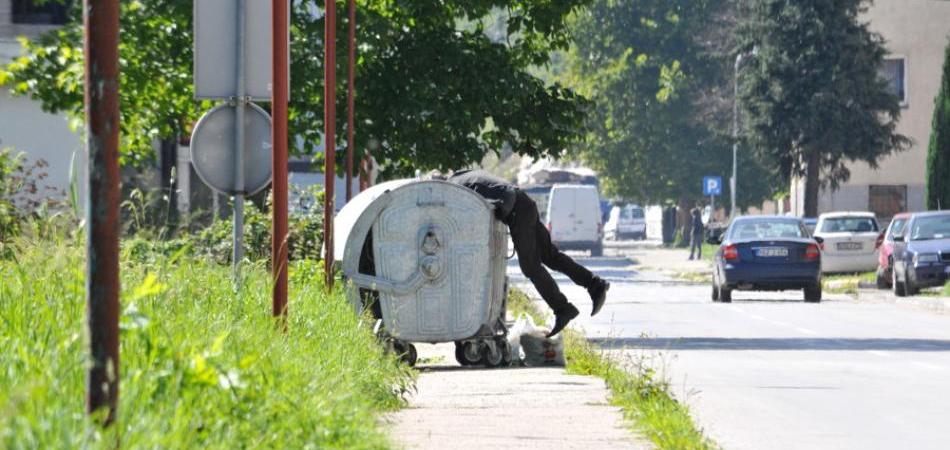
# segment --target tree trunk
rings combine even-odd
[[[811,152],[808,156],[805,179],[804,208],[804,217],[818,217],[818,201],[820,186],[820,155],[816,152]]]

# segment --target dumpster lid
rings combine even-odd
[[[410,178],[390,181],[373,186],[353,197],[340,211],[336,216],[334,220],[334,261],[342,261],[348,238],[352,229],[364,211],[377,199],[384,194],[388,192],[410,183],[420,181],[418,178]]]

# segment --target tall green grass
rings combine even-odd
[[[385,448],[390,445],[378,428],[380,412],[397,408],[413,382],[410,371],[382,351],[368,327],[362,326],[339,292],[328,296],[318,280],[322,271],[317,264],[301,262],[290,267],[291,290],[287,328],[277,327],[271,316],[269,272],[263,264],[247,264],[242,286],[235,292],[228,267],[187,256],[187,250],[170,255],[122,248],[121,395],[116,424],[102,431],[84,413],[84,388],[88,349],[85,323],[83,242],[77,238],[58,237],[44,240],[19,240],[14,259],[0,260],[0,448]]]

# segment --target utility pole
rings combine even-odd
[[[325,71],[324,88],[324,103],[325,109],[324,113],[325,139],[324,147],[325,155],[325,188],[324,219],[325,279],[327,289],[331,289],[333,284],[333,222],[335,210],[334,204],[335,160],[336,97],[336,0],[330,0],[326,2],[325,21],[325,54],[324,65]]]
[[[89,160],[89,186],[86,206],[87,246],[86,280],[87,322],[90,339],[91,361],[88,366],[86,407],[89,414],[97,413],[101,408],[109,408],[103,424],[109,426],[115,419],[119,393],[119,236],[119,205],[120,201],[118,152],[120,119],[119,110],[119,74],[118,51],[119,13],[118,0],[85,0],[83,4],[85,69],[85,94],[86,143]]]
[[[731,202],[730,217],[736,217],[736,199],[737,177],[737,159],[738,145],[739,123],[739,112],[738,108],[739,100],[739,72],[742,62],[748,58],[756,56],[758,52],[758,47],[753,47],[752,51],[737,54],[734,67],[734,91],[733,120],[732,135],[733,139],[732,164],[732,175],[730,179],[730,192]]]
[[[288,230],[288,124],[289,74],[289,13],[288,0],[272,0],[272,76],[272,138],[273,142],[272,169],[273,176],[272,187],[272,206],[273,210],[272,233],[272,247],[273,301],[272,312],[275,317],[287,316],[287,276],[288,254],[287,242]]]

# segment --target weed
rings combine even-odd
[[[371,332],[361,323],[339,291],[327,295],[309,262],[293,262],[288,272],[292,280],[287,327],[276,327],[270,313],[270,275],[264,262],[248,263],[242,285],[235,293],[228,268],[190,255],[180,247],[157,252],[141,243],[122,249],[121,394],[116,424],[102,431],[83,413],[88,344],[85,322],[85,287],[81,236],[63,238],[15,242],[16,260],[0,260],[0,368],[0,448],[384,448],[390,445],[378,429],[379,412],[399,407],[413,382],[410,370],[383,352]]]

